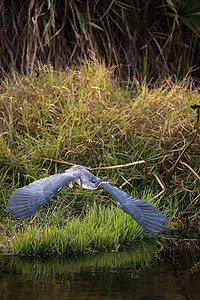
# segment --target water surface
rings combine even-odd
[[[43,257],[15,256],[0,255],[0,299],[8,300],[13,299],[93,299],[133,299],[150,300],[165,299],[169,300],[178,299],[200,299],[200,254],[197,248],[189,246],[170,246],[168,250],[162,250],[156,242],[148,241],[134,246],[120,248],[118,252],[112,251],[89,252],[77,255],[47,256]]]

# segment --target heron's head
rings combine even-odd
[[[102,183],[111,183],[119,185],[117,183],[113,181],[108,177],[103,177],[103,178],[99,180],[95,183],[97,189]]]

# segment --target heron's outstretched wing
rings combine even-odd
[[[21,188],[16,189],[13,193],[9,201],[9,207],[8,212],[16,217],[20,217],[23,220],[27,218],[35,212],[41,205],[45,205],[57,191],[61,187],[68,182],[77,178],[78,178],[78,172],[74,172],[70,169],[63,173],[52,175],[48,177],[37,180]]]
[[[164,230],[167,228],[162,224],[166,224],[168,223],[163,215],[156,208],[146,201],[134,198],[121,190],[113,186],[108,183],[102,183],[101,186],[110,193],[113,197],[120,205],[124,212],[128,214],[140,225],[144,228],[152,232],[159,232]]]

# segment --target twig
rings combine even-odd
[[[200,177],[189,165],[184,162],[179,162],[183,165],[184,165],[190,169],[199,180],[200,178]],[[200,193],[196,198],[191,201],[184,211],[181,212],[181,215],[184,214],[187,209],[191,206],[194,201],[195,203],[195,199],[196,200],[200,197]]]
[[[162,190],[162,191],[157,194],[157,195],[153,197],[153,200],[157,198],[165,192],[165,190]]]
[[[127,184],[128,184],[132,186],[130,183],[130,181],[134,179],[133,177],[130,178],[126,180],[127,179],[123,178],[125,181],[120,185],[120,189],[121,188]]]
[[[186,166],[194,173],[196,177],[200,180],[200,176],[187,164],[185,162],[181,162],[180,160],[180,163]]]
[[[113,169],[117,168],[126,167],[138,164],[142,164],[143,163],[145,167],[145,172],[147,176],[148,172],[148,171],[146,162],[143,160],[139,161],[129,163],[122,165],[117,165],[104,167],[100,167],[90,168],[85,166],[83,167],[89,170],[96,170],[100,169],[98,170],[105,169]],[[75,163],[65,162],[67,161],[53,159],[45,158],[43,159],[48,160],[55,162],[71,165],[76,165]]]
[[[72,166],[77,164],[73,163],[71,163],[66,161],[53,159],[45,158],[42,159],[47,160],[51,160],[49,161],[53,162],[51,161],[64,164],[72,165]],[[91,170],[91,168],[84,166],[84,168]]]
[[[143,162],[145,165],[145,169],[146,167],[146,162],[143,160],[139,161],[129,163],[122,165],[117,165],[105,167],[99,167],[91,168],[91,170],[104,169],[112,169],[117,168],[126,167],[138,164],[142,164]]]
[[[187,206],[185,210],[180,213],[180,215],[184,214],[185,212],[194,202],[195,201],[200,197],[200,193],[196,198],[192,200],[188,206]]]
[[[155,197],[152,198],[155,199],[165,192],[166,189],[164,185],[159,178],[157,174],[153,173],[153,174],[160,185],[162,189],[162,191],[158,193]]]

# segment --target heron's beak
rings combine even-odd
[[[118,185],[120,185],[109,178],[108,177],[104,177],[101,179],[97,182],[96,181],[96,185],[97,187],[101,185],[102,184],[110,183]]]
[[[114,184],[119,186],[119,184],[115,182],[110,179],[108,179],[107,182],[110,183]]]

